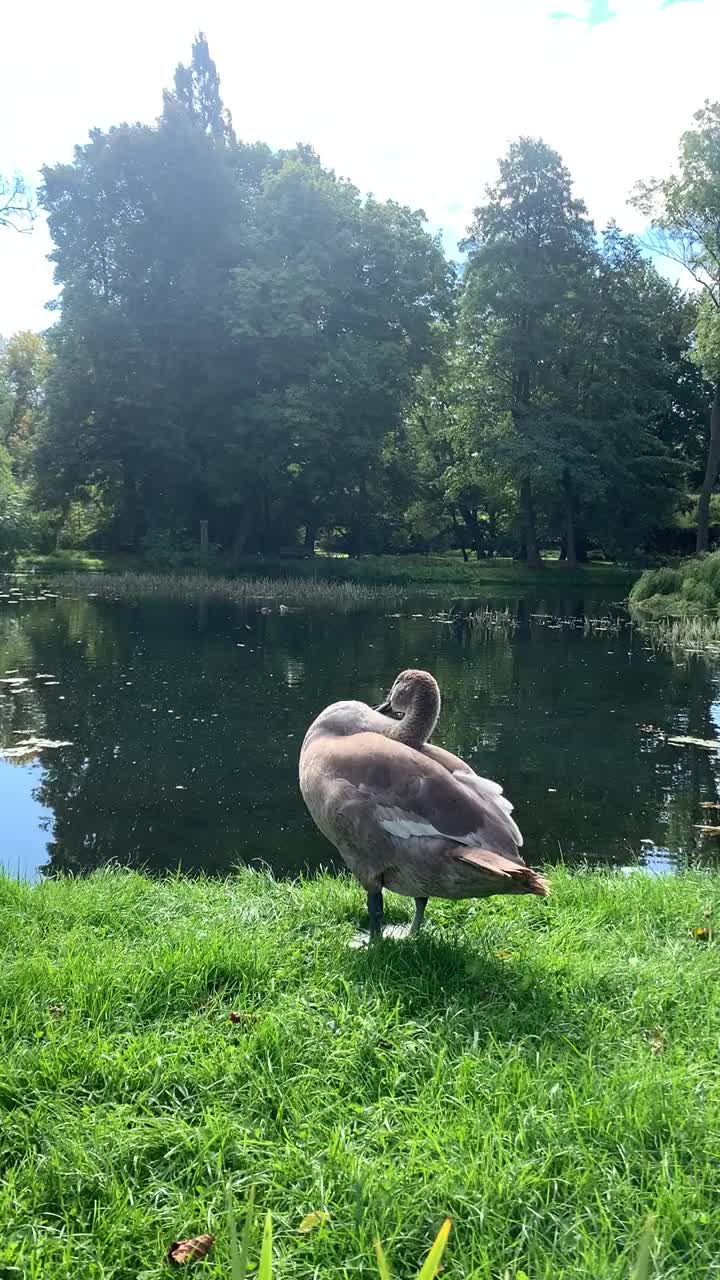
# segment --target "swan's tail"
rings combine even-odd
[[[487,892],[534,894],[538,896],[548,896],[550,891],[547,880],[539,873],[523,864],[512,860],[495,852],[479,848],[462,847],[455,852],[455,856],[461,861],[470,864],[480,872],[485,872],[489,882],[495,881],[497,886],[489,887]]]

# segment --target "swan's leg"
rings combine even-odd
[[[409,931],[408,936],[415,936],[420,930],[423,923],[425,910],[429,899],[425,897],[415,897],[415,913]]]
[[[374,892],[368,892],[367,902],[368,906],[369,922],[369,931],[370,941],[381,938],[383,933],[383,897],[382,890]]]

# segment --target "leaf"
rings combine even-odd
[[[693,938],[699,942],[709,942],[711,939],[711,930],[707,927],[696,927],[692,929]]]
[[[330,1214],[325,1210],[310,1212],[303,1218],[298,1227],[298,1232],[305,1234],[309,1233],[317,1227],[330,1220]]]
[[[419,1273],[418,1280],[433,1280],[438,1273],[443,1255],[446,1247],[452,1224],[450,1219],[446,1218]]]
[[[380,1274],[381,1280],[391,1280],[391,1274],[388,1262],[381,1243],[378,1238],[374,1243],[378,1269]]]
[[[242,1015],[234,1011],[231,1011],[228,1016],[230,1022],[235,1025],[241,1023],[242,1019]]]
[[[270,1212],[268,1210],[265,1220],[261,1253],[257,1276],[257,1280],[272,1280],[272,1221]]]
[[[214,1243],[214,1237],[208,1234],[203,1234],[196,1237],[176,1241],[171,1244],[166,1255],[169,1263],[180,1265],[204,1259],[208,1254]]]
[[[657,1027],[647,1032],[649,1046],[654,1056],[661,1056],[665,1049],[667,1044],[667,1040],[664,1032],[662,1028]]]

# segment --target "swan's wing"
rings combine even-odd
[[[447,770],[459,783],[478,795],[484,802],[492,805],[497,811],[500,818],[506,823],[509,833],[518,847],[522,847],[523,837],[512,816],[513,804],[504,796],[502,787],[497,783],[476,774],[467,763],[449,751],[431,744],[425,744],[423,752]]]
[[[316,765],[327,785],[341,781],[349,786],[348,801],[351,808],[358,806],[358,821],[363,822],[365,838],[369,835],[368,827],[375,825],[379,832],[400,841],[420,837],[503,855],[520,864],[515,825],[490,796],[467,786],[437,761],[394,740],[371,733],[360,733],[343,738],[318,740]]]

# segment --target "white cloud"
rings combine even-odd
[[[61,5],[45,0],[33,6],[15,6],[3,19],[5,43],[15,53],[3,65],[3,101],[14,103],[14,117],[0,122],[0,172],[20,168],[31,174],[43,163],[66,159],[92,126],[106,127],[123,119],[153,119],[178,60],[187,60],[194,30],[205,28],[239,136],[285,146],[299,140],[312,142],[324,160],[364,189],[424,208],[433,225],[444,227],[448,244],[460,237],[509,140],[522,132],[542,136],[562,153],[598,225],[613,217],[630,230],[639,228],[637,215],[626,207],[626,196],[637,176],[666,172],[676,154],[678,137],[703,99],[719,94],[715,55],[720,39],[720,7],[715,0],[674,4],[660,11],[660,0],[610,0],[617,17],[598,25],[549,18],[552,10],[564,10],[584,20],[590,11],[588,0],[447,0],[440,12],[405,0],[363,0],[363,4],[339,5],[336,0],[280,0],[250,7],[218,0],[142,3],[132,0],[113,12],[84,0]],[[52,291],[47,236],[42,227],[29,238],[0,231],[0,332],[48,322],[42,305]]]

